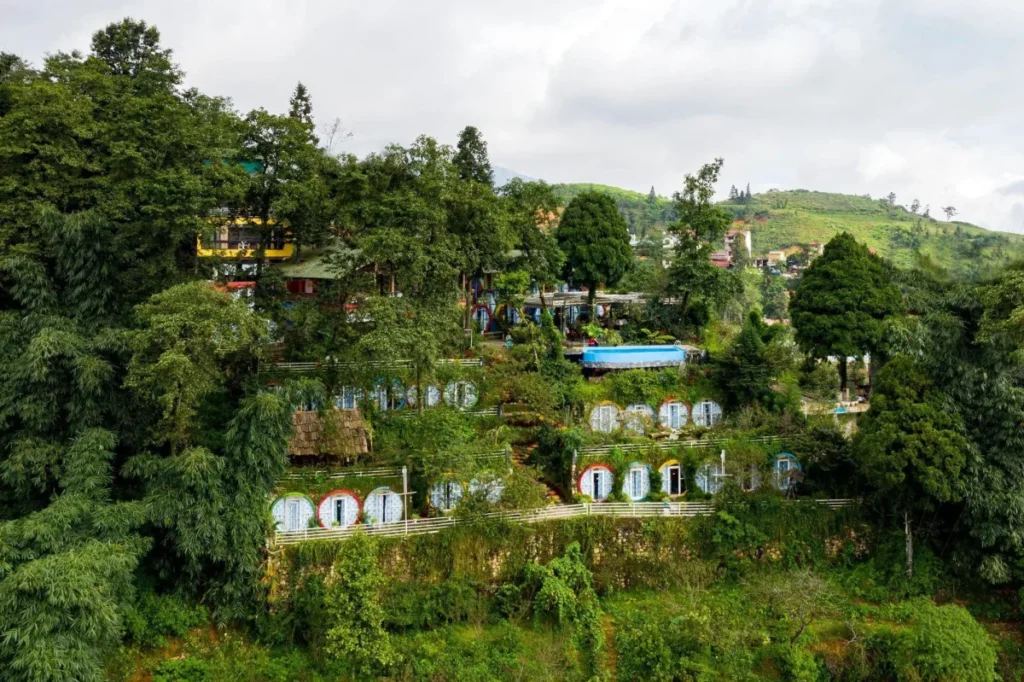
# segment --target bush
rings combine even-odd
[[[985,630],[964,607],[953,604],[938,606],[929,599],[921,598],[908,603],[905,608],[906,627],[882,631],[876,636],[875,644],[884,651],[884,659],[897,679],[909,682],[925,681],[991,682],[999,678],[995,672],[997,657],[996,648]]]
[[[659,620],[647,613],[640,611],[632,614],[616,628],[615,641],[617,656],[617,679],[623,682],[643,681],[648,682],[669,682],[674,679],[675,663],[673,653],[665,640],[663,633],[665,628]]]
[[[167,646],[167,637],[182,637],[191,629],[206,623],[209,619],[209,613],[204,606],[190,603],[180,596],[171,594],[161,595],[147,589],[141,592],[135,608],[126,612],[125,617],[126,634],[129,640],[146,647],[155,648]]]

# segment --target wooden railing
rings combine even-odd
[[[714,514],[714,505],[710,502],[638,502],[634,503],[605,503],[558,505],[531,510],[492,513],[463,519],[456,516],[405,520],[387,524],[359,525],[343,528],[312,528],[300,531],[275,533],[271,540],[278,545],[287,545],[316,540],[343,540],[355,534],[364,532],[370,535],[387,537],[428,534],[436,533],[448,528],[482,519],[501,519],[512,522],[527,523],[592,516],[607,516],[625,518],[658,517],[693,517]],[[831,510],[853,505],[854,501],[850,499],[815,500]]]
[[[624,453],[633,452],[645,452],[651,449],[662,450],[671,450],[681,447],[693,448],[716,447],[724,447],[729,440],[710,438],[708,439],[674,440],[664,440],[641,443],[626,443],[587,447],[578,451],[578,455],[581,459],[591,457],[606,456],[616,449]],[[762,436],[749,439],[754,443],[768,443],[782,440],[780,436]]]
[[[274,370],[286,372],[301,373],[310,372],[330,365],[324,361],[315,362],[284,362],[268,363],[269,367]],[[397,361],[337,362],[335,366],[341,368],[363,367],[387,369],[396,368],[406,368],[411,366],[411,361],[405,360]],[[480,367],[484,364],[482,358],[456,358],[438,360],[438,365],[447,365],[465,367]]]

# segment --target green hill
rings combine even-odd
[[[960,221],[949,222],[912,213],[901,206],[890,206],[885,199],[803,190],[791,190],[752,195],[750,202],[728,201],[720,204],[733,214],[737,227],[751,230],[755,255],[815,242],[826,243],[835,234],[846,231],[898,266],[906,267],[914,264],[921,253],[952,273],[969,277],[976,277],[993,268],[1024,257],[1024,235],[991,231]],[[605,191],[614,197],[632,232],[640,236],[662,229],[677,218],[671,201],[661,197],[651,200],[648,195],[603,185],[572,184],[555,186],[558,196],[566,202],[583,190]]]
[[[626,220],[630,233],[642,237],[659,232],[664,232],[666,227],[677,220],[678,216],[672,201],[663,197],[656,196],[653,201],[649,195],[606,185],[596,184],[577,183],[573,184],[557,184],[552,187],[564,206],[583,191],[598,191],[612,196],[615,200],[619,210]]]

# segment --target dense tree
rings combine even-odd
[[[289,116],[311,126],[313,124],[312,111],[312,101],[307,88],[303,83],[298,82],[289,101]]]
[[[379,153],[369,155],[359,166],[360,182],[349,211],[349,220],[355,230],[354,245],[361,250],[362,261],[375,275],[380,295],[398,292],[421,301],[436,300],[453,306],[459,292],[459,276],[466,266],[466,257],[460,250],[462,243],[450,228],[448,200],[458,180],[452,165],[451,149],[428,137],[421,137],[407,149],[394,144]]]
[[[470,299],[471,279],[481,277],[485,271],[496,272],[505,262],[513,240],[507,226],[506,214],[493,188],[493,175],[487,153],[486,143],[476,128],[468,125],[462,132],[452,162],[458,181],[453,183],[447,199],[448,223],[449,229],[458,240],[463,261],[460,267],[463,285],[463,296],[467,303],[464,308],[463,324],[466,329],[470,328],[471,312]]]
[[[144,521],[143,508],[138,502],[113,502],[110,493],[115,435],[102,429],[88,429],[73,440],[65,454],[55,496],[47,507],[11,521],[0,522],[0,632],[0,668],[10,682],[65,681],[103,681],[105,657],[120,644],[124,629],[124,613],[134,598],[134,572],[149,543],[135,531]]]
[[[232,118],[224,101],[177,89],[181,73],[170,63],[168,51],[160,48],[156,29],[127,19],[95,34],[91,55],[57,53],[48,57],[40,71],[23,70],[23,78],[0,80],[0,147],[0,247],[21,245],[39,251],[41,208],[48,206],[65,213],[91,211],[113,235],[112,249],[123,257],[120,267],[111,272],[129,306],[194,269],[195,237],[201,231],[202,219],[221,199],[213,182],[218,173],[207,161],[220,156],[219,148],[234,149]]]
[[[460,179],[468,180],[493,187],[493,172],[488,156],[487,145],[478,129],[473,126],[467,126],[460,133],[453,162]]]
[[[894,358],[877,375],[870,409],[860,422],[854,446],[855,455],[862,473],[877,491],[881,502],[901,515],[906,538],[907,575],[913,572],[913,527],[916,523],[914,515],[921,512],[934,512],[938,505],[960,500],[964,492],[964,476],[971,447],[964,434],[964,425],[955,408],[944,400],[924,371],[910,358],[902,355]]]
[[[741,330],[728,349],[718,361],[718,370],[717,379],[727,397],[727,403],[730,408],[735,408],[750,404],[761,399],[768,393],[775,378],[776,372],[763,339],[765,331],[758,312],[752,311]]]
[[[764,316],[768,318],[781,320],[788,319],[789,315],[788,311],[789,297],[783,278],[779,275],[765,271],[762,276],[761,287],[761,303]]]
[[[669,270],[669,292],[678,298],[681,315],[684,319],[690,316],[691,308],[698,305],[708,308],[720,305],[731,295],[739,291],[740,284],[735,273],[713,266],[709,254],[720,247],[731,220],[730,214],[713,202],[714,186],[718,179],[723,163],[721,158],[701,168],[696,175],[686,175],[682,192],[676,193],[674,198],[680,220],[669,228],[678,241]]]
[[[632,253],[625,221],[618,212],[614,202],[609,196],[598,192],[586,192],[577,196],[566,209],[561,219],[556,235],[560,246],[566,256],[564,271],[566,279],[587,286],[590,311],[593,317],[597,287],[602,283],[611,286],[615,284],[624,276],[632,262]]]
[[[878,361],[884,320],[902,312],[901,294],[890,280],[889,273],[881,260],[846,232],[833,238],[826,246],[824,254],[811,264],[791,300],[789,306],[798,345],[813,358],[822,359],[838,356],[842,391],[847,387],[845,357],[874,352],[873,361]]]
[[[552,224],[557,218],[558,201],[549,185],[543,182],[528,182],[515,178],[501,188],[499,192],[503,199],[513,248],[519,252],[511,259],[510,266],[527,272],[540,289],[542,303],[544,299],[544,287],[552,285],[561,277],[565,256],[559,247]]]

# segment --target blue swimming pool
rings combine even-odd
[[[660,345],[645,346],[587,347],[583,350],[582,363],[584,367],[595,369],[619,369],[669,367],[677,366],[686,362],[686,350],[680,346]]]

